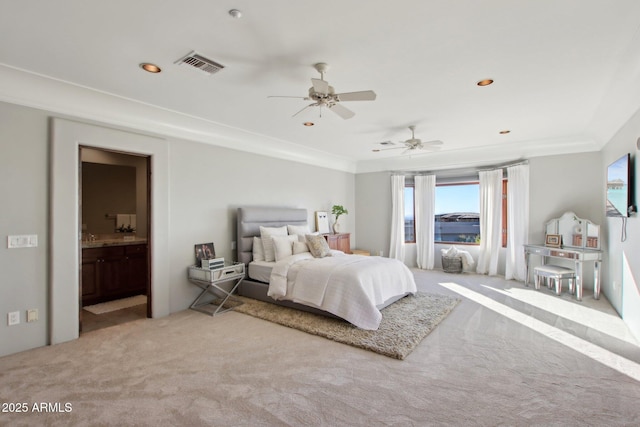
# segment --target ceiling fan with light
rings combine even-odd
[[[349,119],[356,114],[339,103],[349,101],[372,101],[376,99],[376,94],[372,90],[342,93],[335,93],[334,88],[327,83],[324,79],[324,75],[329,67],[326,63],[318,63],[313,66],[320,74],[320,79],[311,78],[312,86],[308,91],[308,96],[303,97],[289,96],[268,96],[270,97],[293,98],[297,98],[313,102],[295,113],[292,117],[294,117],[310,107],[320,107],[320,118],[322,115],[322,106],[335,113],[343,119]]]
[[[426,141],[424,142],[420,139],[415,137],[415,126],[413,125],[408,127],[411,131],[411,138],[400,142],[404,146],[397,147],[378,149],[372,150],[376,152],[390,150],[400,149],[404,148],[403,154],[410,152],[414,152],[420,150],[431,151],[435,151],[440,149],[443,142],[439,140]],[[393,144],[390,140],[379,144],[386,145],[391,145]]]

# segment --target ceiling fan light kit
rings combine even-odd
[[[320,74],[320,79],[314,78],[311,79],[312,86],[309,88],[307,97],[274,96],[269,97],[277,97],[298,98],[312,102],[291,116],[294,117],[307,109],[311,107],[320,107],[320,117],[322,117],[322,107],[325,107],[344,119],[350,119],[356,114],[352,111],[339,103],[350,101],[372,101],[376,99],[376,94],[373,90],[364,91],[341,93],[335,93],[335,89],[324,79],[324,75],[330,67],[325,63],[317,63],[313,66]]]

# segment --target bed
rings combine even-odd
[[[315,257],[307,250],[295,251],[301,241],[314,238],[308,237],[309,231],[307,210],[298,208],[264,207],[239,207],[237,214],[237,249],[238,261],[246,264],[248,275],[238,288],[239,295],[318,314],[343,319],[363,329],[376,330],[382,317],[380,310],[405,296],[417,292],[413,275],[403,263],[394,259],[356,255],[347,255],[339,251],[331,251],[330,256]],[[276,260],[267,256],[264,261],[262,253],[254,255],[254,243],[261,246],[260,239],[267,230],[279,230],[278,235],[283,228],[292,233],[262,240],[273,241],[277,255],[279,248],[285,247],[284,240],[289,240],[294,253],[281,255]]]

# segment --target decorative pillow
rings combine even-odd
[[[321,258],[330,255],[330,249],[326,240],[322,235],[310,235],[306,235],[307,244],[312,255],[317,258]]]
[[[310,252],[309,248],[306,242],[296,241],[293,243],[292,250],[294,255],[296,254]]]
[[[311,234],[311,231],[308,225],[304,224],[305,225],[287,225],[288,234],[291,235],[301,235],[303,236],[307,234]]]
[[[297,241],[297,236],[281,236],[277,235],[272,237],[275,257],[275,261],[278,261],[284,258],[291,256],[293,253],[292,247],[293,243]]]
[[[265,260],[264,255],[264,251],[262,241],[262,239],[258,237],[253,237],[253,261],[263,261]]]
[[[287,236],[287,226],[277,227],[266,227],[260,226],[261,237],[263,245],[265,261],[271,262],[275,261],[275,254],[273,244],[272,236],[277,235],[281,235]]]

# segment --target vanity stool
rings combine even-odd
[[[582,300],[582,290],[581,285],[577,287],[576,284],[576,274],[574,270],[569,268],[553,265],[542,265],[534,268],[534,279],[535,289],[539,289],[541,281],[546,279],[547,281],[548,287],[551,287],[551,280],[553,280],[556,295],[560,295],[562,290],[562,280],[568,280],[570,294],[576,294],[576,300]]]

